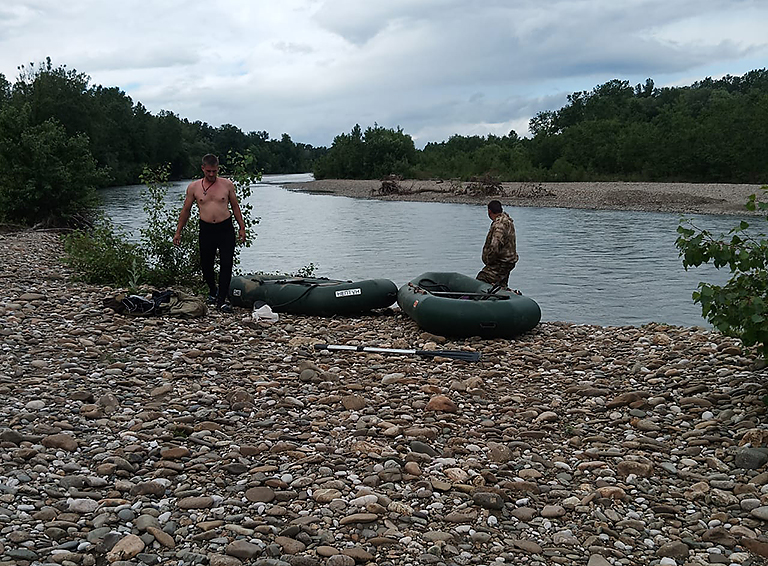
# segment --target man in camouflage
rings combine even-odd
[[[516,237],[514,223],[508,214],[503,211],[501,203],[497,200],[491,200],[488,205],[488,215],[492,222],[482,252],[482,260],[485,266],[475,278],[493,285],[497,285],[508,288],[509,275],[518,260],[516,249]]]

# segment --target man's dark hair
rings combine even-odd
[[[499,214],[503,211],[502,204],[497,200],[493,200],[488,203],[488,209],[491,213],[495,214]]]
[[[202,159],[202,165],[214,166],[218,166],[219,162],[217,156],[216,156],[212,154],[206,154]]]

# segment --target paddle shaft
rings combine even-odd
[[[437,351],[409,349],[400,349],[357,346],[344,345],[314,344],[315,349],[320,350],[357,351],[359,352],[378,353],[388,353],[408,355],[417,355],[427,357],[435,357],[437,356],[468,361],[476,361],[480,359],[480,354],[477,352],[455,351]]]

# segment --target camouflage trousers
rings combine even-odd
[[[476,279],[493,285],[500,285],[504,287],[508,287],[510,271],[515,267],[516,263],[496,263],[494,264],[487,265],[477,274]]]

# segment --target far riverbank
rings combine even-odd
[[[290,189],[358,198],[371,198],[386,200],[480,204],[487,202],[491,198],[497,198],[507,206],[548,207],[612,210],[633,210],[653,212],[738,215],[751,214],[744,208],[750,194],[760,193],[761,184],[704,184],[682,183],[609,182],[548,183],[515,182],[502,184],[504,194],[496,197],[480,196],[465,193],[468,184],[454,181],[418,180],[404,180],[400,182],[401,194],[380,195],[381,180],[324,179],[288,185]]]

